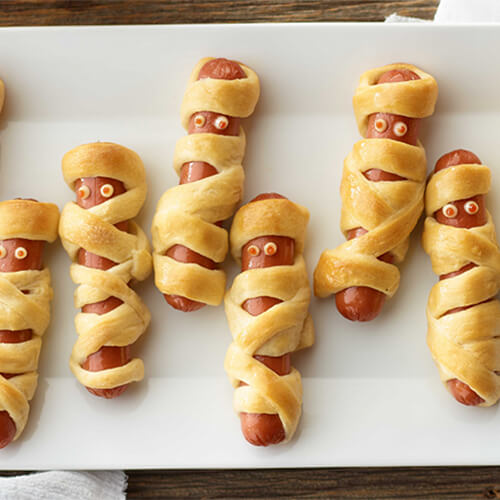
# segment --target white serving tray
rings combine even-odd
[[[164,190],[179,182],[171,166],[175,143],[185,132],[180,125],[179,106],[193,65],[203,56],[222,56],[243,61],[259,73],[263,92],[255,114],[243,123],[247,134],[245,202],[262,192],[278,191],[311,210],[306,253],[310,276],[322,250],[344,241],[339,229],[339,187],[343,159],[359,138],[350,102],[361,72],[390,62],[409,61],[435,76],[441,88],[435,116],[423,124],[421,138],[428,151],[429,169],[441,154],[459,146],[473,150],[493,171],[493,189],[487,201],[495,219],[500,222],[500,184],[498,134],[500,128],[499,67],[500,26],[459,26],[352,24],[291,24],[287,25],[251,25],[0,29],[0,75],[7,87],[6,108],[0,119],[0,198],[33,197],[63,205],[73,197],[60,172],[61,155],[78,144],[99,140],[116,141],[138,152],[146,165],[150,191],[139,221],[148,232],[157,201]],[[316,322],[317,342],[311,350],[294,355],[293,361],[304,377],[303,419],[292,443],[265,449],[253,448],[243,440],[232,406],[232,390],[222,367],[230,336],[222,306],[184,315],[167,306],[151,279],[137,287],[152,312],[152,325],[134,351],[145,360],[146,378],[115,401],[93,397],[76,382],[67,366],[75,335],[69,260],[58,242],[52,246],[47,260],[54,278],[53,322],[46,334],[40,362],[40,379],[27,428],[19,441],[0,451],[0,469],[160,468],[277,467],[391,465],[500,464],[500,416],[497,408],[466,408],[455,402],[442,386],[426,345],[425,307],[430,288],[436,281],[427,256],[420,247],[421,222],[415,232],[402,272],[401,288],[376,320],[368,324],[350,323],[338,314],[332,300],[312,301],[311,311]],[[228,259],[225,267],[233,277],[237,267]]]

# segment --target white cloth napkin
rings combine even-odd
[[[7,478],[0,478],[0,500],[122,500],[126,498],[127,477],[123,471],[74,472],[68,471],[50,471]]]
[[[439,23],[491,23],[500,22],[500,0],[441,0],[435,15],[434,22]],[[431,22],[415,18],[400,16],[395,13],[386,18],[386,22]]]
[[[435,23],[489,23],[500,22],[500,2],[497,0],[441,0],[434,19]]]

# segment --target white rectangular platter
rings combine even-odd
[[[487,206],[500,223],[500,155],[497,136],[500,129],[499,79],[500,26],[371,25],[367,24],[286,25],[253,25],[0,29],[0,75],[7,87],[6,107],[0,118],[0,198],[31,197],[63,205],[74,197],[62,179],[60,164],[63,153],[77,145],[98,140],[114,141],[137,151],[146,165],[150,193],[138,221],[149,232],[155,205],[163,191],[179,182],[171,166],[175,143],[185,132],[180,125],[179,108],[189,74],[200,57],[213,56],[241,60],[257,71],[261,79],[262,95],[255,114],[243,123],[247,136],[245,202],[261,192],[276,191],[309,208],[311,216],[305,253],[310,276],[322,250],[341,244],[339,188],[343,159],[359,138],[350,102],[360,74],[370,68],[398,61],[410,62],[433,74],[441,87],[435,116],[423,123],[421,139],[426,147],[430,167],[443,152],[462,147],[474,151],[493,171],[493,188]],[[184,315],[168,307],[151,279],[136,287],[152,312],[152,325],[133,351],[145,360],[146,378],[114,401],[93,397],[74,380],[67,362],[76,337],[69,260],[58,241],[48,252],[47,263],[52,271],[55,294],[52,323],[45,337],[40,363],[40,379],[27,427],[19,441],[0,451],[0,469],[41,469],[278,467],[392,465],[500,464],[500,417],[498,407],[473,409],[459,406],[443,388],[427,348],[425,308],[429,291],[436,280],[428,258],[420,247],[421,223],[416,228],[402,272],[401,288],[376,320],[368,324],[350,323],[338,314],[332,300],[312,300],[311,309],[317,329],[317,345],[292,359],[304,378],[303,418],[292,443],[268,449],[253,448],[243,440],[232,407],[232,390],[222,367],[230,336],[222,306]],[[225,266],[232,278],[238,269],[228,258]]]

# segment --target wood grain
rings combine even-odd
[[[302,498],[313,498],[398,500],[402,499],[427,500],[471,500],[500,499],[500,467],[409,467],[405,468],[348,468],[326,469],[236,470],[160,470],[126,471],[128,475],[128,485],[127,496],[128,500],[144,499],[213,498],[272,498],[279,499]],[[0,476],[12,476],[30,473],[28,470],[27,471],[0,472]]]
[[[365,499],[369,498],[398,500],[403,499],[500,499],[500,467],[481,467],[473,468],[461,467],[447,468],[415,467],[413,468],[358,468],[259,470],[181,471],[140,471],[128,472],[129,476],[128,499],[189,498],[262,498],[288,499],[293,498],[336,498]]]
[[[83,0],[64,1],[58,0],[41,1],[25,0],[0,1],[0,26],[92,25],[213,23],[264,22],[361,21],[383,21],[390,13],[397,12],[402,15],[419,17],[432,20],[439,0],[312,0],[294,1],[272,0],[214,0],[210,1],[194,0],[141,0],[137,1],[115,0],[101,1]]]

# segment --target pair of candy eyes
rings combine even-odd
[[[278,250],[277,244],[273,242],[269,242],[264,245],[264,251],[265,255],[270,256],[272,256],[276,254]],[[255,257],[259,255],[261,250],[258,246],[254,245],[250,245],[247,250],[250,256]]]
[[[220,130],[224,130],[228,127],[229,123],[229,121],[227,117],[220,115],[214,120],[214,124],[217,129]],[[206,119],[204,115],[200,114],[196,115],[194,119],[194,123],[195,127],[200,128],[204,126],[206,122]]]
[[[108,198],[110,198],[114,193],[114,189],[112,185],[110,184],[105,184],[100,187],[100,193],[103,197]],[[90,190],[88,186],[86,185],[82,185],[78,190],[78,196],[82,199],[87,199],[90,195]]]
[[[15,250],[14,255],[16,259],[20,260],[24,259],[28,256],[28,252],[26,248],[22,247],[17,247]],[[4,246],[0,246],[0,259],[4,259],[7,255],[7,251],[5,247]]]
[[[393,126],[393,132],[396,136],[401,137],[406,134],[408,130],[408,126],[403,121],[397,121]],[[375,129],[378,133],[382,133],[386,131],[388,127],[388,124],[386,120],[382,118],[377,118],[374,123]]]
[[[458,214],[458,208],[454,205],[450,203],[446,205],[442,208],[442,212],[445,217],[450,218],[455,218]],[[470,215],[474,215],[478,213],[479,209],[479,205],[474,201],[467,201],[464,206],[466,213]]]

